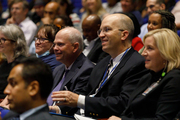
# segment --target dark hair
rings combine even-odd
[[[163,0],[156,0],[156,3],[159,4],[165,4],[165,1]]]
[[[133,38],[138,36],[140,33],[141,32],[140,25],[137,19],[134,14],[130,13],[123,13],[125,12],[121,13],[124,14],[128,16],[133,22],[134,26],[134,33]]]
[[[54,42],[55,36],[56,34],[60,29],[56,26],[52,24],[44,24],[39,30],[38,32],[43,29],[44,29],[46,39],[47,37],[49,41]],[[36,34],[36,36],[37,36],[37,35]]]
[[[26,84],[27,87],[32,81],[38,81],[39,85],[39,89],[40,95],[42,99],[47,99],[47,98],[49,95],[52,89],[53,81],[52,71],[51,71],[50,67],[41,60],[41,59],[33,57],[28,57],[30,58],[23,58],[18,60],[14,62],[13,66],[19,65],[23,65],[22,74],[21,72],[22,77],[24,80]]]
[[[71,3],[70,4],[68,0],[53,0],[57,2],[62,6],[64,6],[66,3],[67,7],[66,10],[66,14],[69,16],[72,12],[74,7],[73,6]]]
[[[58,15],[60,16],[56,16],[56,18],[61,18],[64,22],[65,24],[66,25],[61,27],[69,26],[72,26],[73,28],[73,24],[71,18],[68,16],[62,15]]]
[[[171,12],[163,10],[158,10],[151,13],[156,13],[161,15],[162,21],[161,20],[162,28],[167,28],[173,30],[175,32],[177,32],[175,21],[175,17],[174,16]]]

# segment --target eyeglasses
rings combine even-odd
[[[46,38],[41,38],[35,37],[34,39],[36,43],[39,39],[40,44],[41,43],[44,43],[45,40],[50,40]]]
[[[4,42],[8,40],[15,42],[16,41],[8,39],[2,38],[0,38],[0,43],[2,44],[6,43]]]
[[[97,34],[100,35],[101,31],[105,34],[111,30],[113,30],[111,28],[107,27],[104,28],[97,31]],[[125,31],[122,29],[117,29],[120,31]]]

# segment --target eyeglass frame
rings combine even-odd
[[[45,40],[52,41],[50,39],[46,38],[42,38],[34,37],[34,41],[37,42],[38,39],[40,44],[41,42],[41,44],[44,43]]]
[[[103,34],[106,34],[110,29],[108,27],[106,27],[102,29],[99,29],[97,32],[98,37],[100,34],[102,30]],[[126,30],[120,29],[117,30],[121,31],[125,31]]]
[[[3,44],[5,43],[5,41],[9,40],[10,41],[15,42],[15,40],[8,39],[2,38],[0,38],[0,43]],[[4,42],[2,42],[3,40]]]

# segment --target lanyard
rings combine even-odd
[[[106,68],[106,72],[104,73],[103,77],[102,81],[103,80],[100,84],[100,88],[99,86],[98,91],[99,91],[107,80],[116,68],[122,59],[129,49],[130,48],[126,49],[126,50],[122,56],[117,64],[115,65],[106,78],[105,77],[108,71],[108,68]],[[104,81],[104,79],[105,79],[105,80]]]

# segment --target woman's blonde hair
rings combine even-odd
[[[145,39],[148,37],[153,36],[153,37],[155,41],[155,43],[161,55],[167,62],[166,64],[167,68],[167,72],[168,72],[173,69],[176,68],[180,69],[180,39],[178,35],[174,32],[172,30],[165,28],[161,28],[163,29],[159,29],[153,30],[149,32],[144,36],[143,40],[145,43]]]

